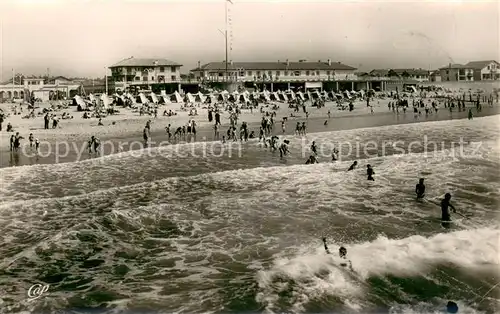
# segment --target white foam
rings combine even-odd
[[[290,281],[279,282],[278,278],[283,276],[300,283],[292,289],[296,295],[293,296],[295,307],[300,310],[305,303],[311,298],[330,295],[340,297],[345,301],[350,297],[356,296],[362,303],[367,279],[374,276],[381,277],[392,275],[403,277],[414,276],[427,276],[437,265],[450,264],[467,271],[484,271],[497,273],[500,265],[499,250],[500,230],[496,229],[484,228],[485,229],[466,230],[436,235],[428,238],[417,235],[401,239],[389,239],[380,235],[376,240],[358,244],[344,244],[348,250],[348,257],[351,261],[354,272],[350,272],[339,266],[340,261],[336,253],[337,248],[331,244],[332,255],[326,255],[322,247],[314,246],[306,246],[297,249],[294,255],[276,258],[272,267],[257,274],[257,279],[260,290],[257,300],[264,303],[271,308],[278,299],[280,291],[290,289]]]

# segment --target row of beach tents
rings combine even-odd
[[[295,92],[293,90],[270,92],[266,90],[261,92],[252,92],[246,91],[230,93],[226,91],[204,94],[200,92],[196,93],[187,93],[183,96],[177,91],[169,95],[162,93],[158,95],[152,92],[148,93],[140,93],[135,96],[129,93],[120,95],[109,96],[105,94],[98,96],[90,94],[87,99],[77,95],[73,99],[73,105],[78,106],[80,110],[85,110],[90,106],[101,104],[106,109],[116,100],[117,105],[125,106],[127,102],[139,105],[154,104],[183,103],[206,103],[213,104],[226,101],[238,103],[247,103],[256,100],[284,102],[298,99],[303,101],[310,100],[327,100],[336,101],[344,98],[349,100],[353,98],[359,97],[363,98],[365,94],[364,90],[358,91],[345,91],[341,93],[313,90],[315,91]]]

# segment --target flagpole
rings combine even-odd
[[[225,3],[225,80],[227,85],[228,79],[228,19],[227,8],[227,4],[229,0],[226,0]]]

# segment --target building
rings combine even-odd
[[[430,77],[430,71],[423,69],[416,69],[413,68],[409,69],[375,69],[369,72],[369,75],[373,77],[377,77],[382,79],[398,81],[396,80],[407,80],[411,81],[422,82],[429,81]]]
[[[287,60],[283,62],[236,62],[230,61],[227,65],[227,81],[234,82],[240,82],[250,84],[270,84],[272,89],[272,85],[278,85],[285,90],[291,84],[295,86],[300,85],[306,88],[323,88],[322,82],[344,81],[348,82],[358,80],[355,72],[356,68],[337,62],[333,62],[330,60],[325,61],[309,62],[305,60],[300,60],[297,62],[291,62]],[[226,82],[226,62],[210,62],[191,70],[195,80],[206,82]]]
[[[447,66],[443,67],[439,69],[442,82],[451,81],[474,81],[473,72],[473,68],[465,65],[457,64],[451,64],[451,63]]]
[[[7,100],[15,100],[15,99],[27,101],[32,97],[46,101],[53,99],[68,99],[78,92],[80,85],[78,84],[74,84],[70,81],[65,82],[61,81],[57,81],[57,78],[53,79],[49,79],[37,77],[25,77],[21,75],[12,79],[7,83],[0,85],[0,101]],[[57,98],[54,97],[58,94]]]
[[[151,89],[153,85],[180,83],[180,72],[181,64],[165,59],[147,59],[130,57],[132,58],[125,59],[109,67],[111,71],[111,79],[116,89],[124,90],[129,87],[133,86],[139,89]]]
[[[435,71],[430,71],[429,81],[434,82],[441,82],[441,74],[439,70],[433,70]]]
[[[500,80],[500,65],[497,61],[491,60],[484,61],[472,61],[466,64],[466,66],[473,69],[473,76],[475,81],[490,80]]]

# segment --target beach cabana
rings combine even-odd
[[[301,100],[303,101],[307,100],[306,99],[303,93],[299,91],[299,92],[296,93],[296,97]]]
[[[150,99],[152,103],[157,104],[159,103],[159,100],[155,93],[151,92],[150,95]]]
[[[204,95],[200,92],[197,93],[193,95],[195,99],[196,102],[203,103],[205,101],[206,97],[205,95]]]
[[[136,97],[135,102],[138,104],[146,104],[148,103],[148,99],[146,97],[143,93],[138,93],[140,94]]]
[[[158,98],[158,104],[165,104],[170,103],[170,100],[168,96],[166,95],[160,95]]]
[[[89,105],[81,96],[77,95],[73,98],[72,103],[75,106],[77,106],[77,111],[83,111],[90,110],[90,106]]]
[[[236,92],[233,92],[233,93],[229,95],[228,100],[232,102],[237,102],[239,98],[239,96],[238,92],[234,91]]]
[[[204,101],[204,103],[213,104],[217,103],[217,98],[216,96],[212,94],[208,94],[207,96],[206,94],[206,97]]]
[[[180,94],[176,91],[174,93],[169,96],[170,101],[176,103],[182,103],[183,101],[183,99]]]
[[[195,100],[195,97],[190,93],[188,93],[185,95],[184,102],[193,104],[193,103],[197,102]]]
[[[269,97],[271,101],[279,101],[280,99],[277,92],[273,92],[269,94]]]
[[[96,105],[98,102],[96,97],[91,93],[90,95],[89,93],[89,97],[88,95],[90,102],[94,105]]]
[[[294,100],[296,99],[295,92],[294,94],[293,90],[287,90],[289,91],[285,91],[287,92],[285,93],[288,99]]]
[[[246,94],[244,93],[240,94],[238,97],[238,101],[242,103],[248,103],[249,101],[249,100]]]
[[[260,96],[260,98],[266,101],[271,101],[270,97],[270,93],[266,90],[262,91],[262,92]]]
[[[109,98],[107,94],[103,93],[102,95],[101,93],[101,99],[104,109],[106,109],[106,110],[110,107],[112,102]]]
[[[217,96],[217,101],[218,101],[222,102],[227,101],[228,97],[228,94],[226,93],[221,92],[221,94],[220,92]]]

